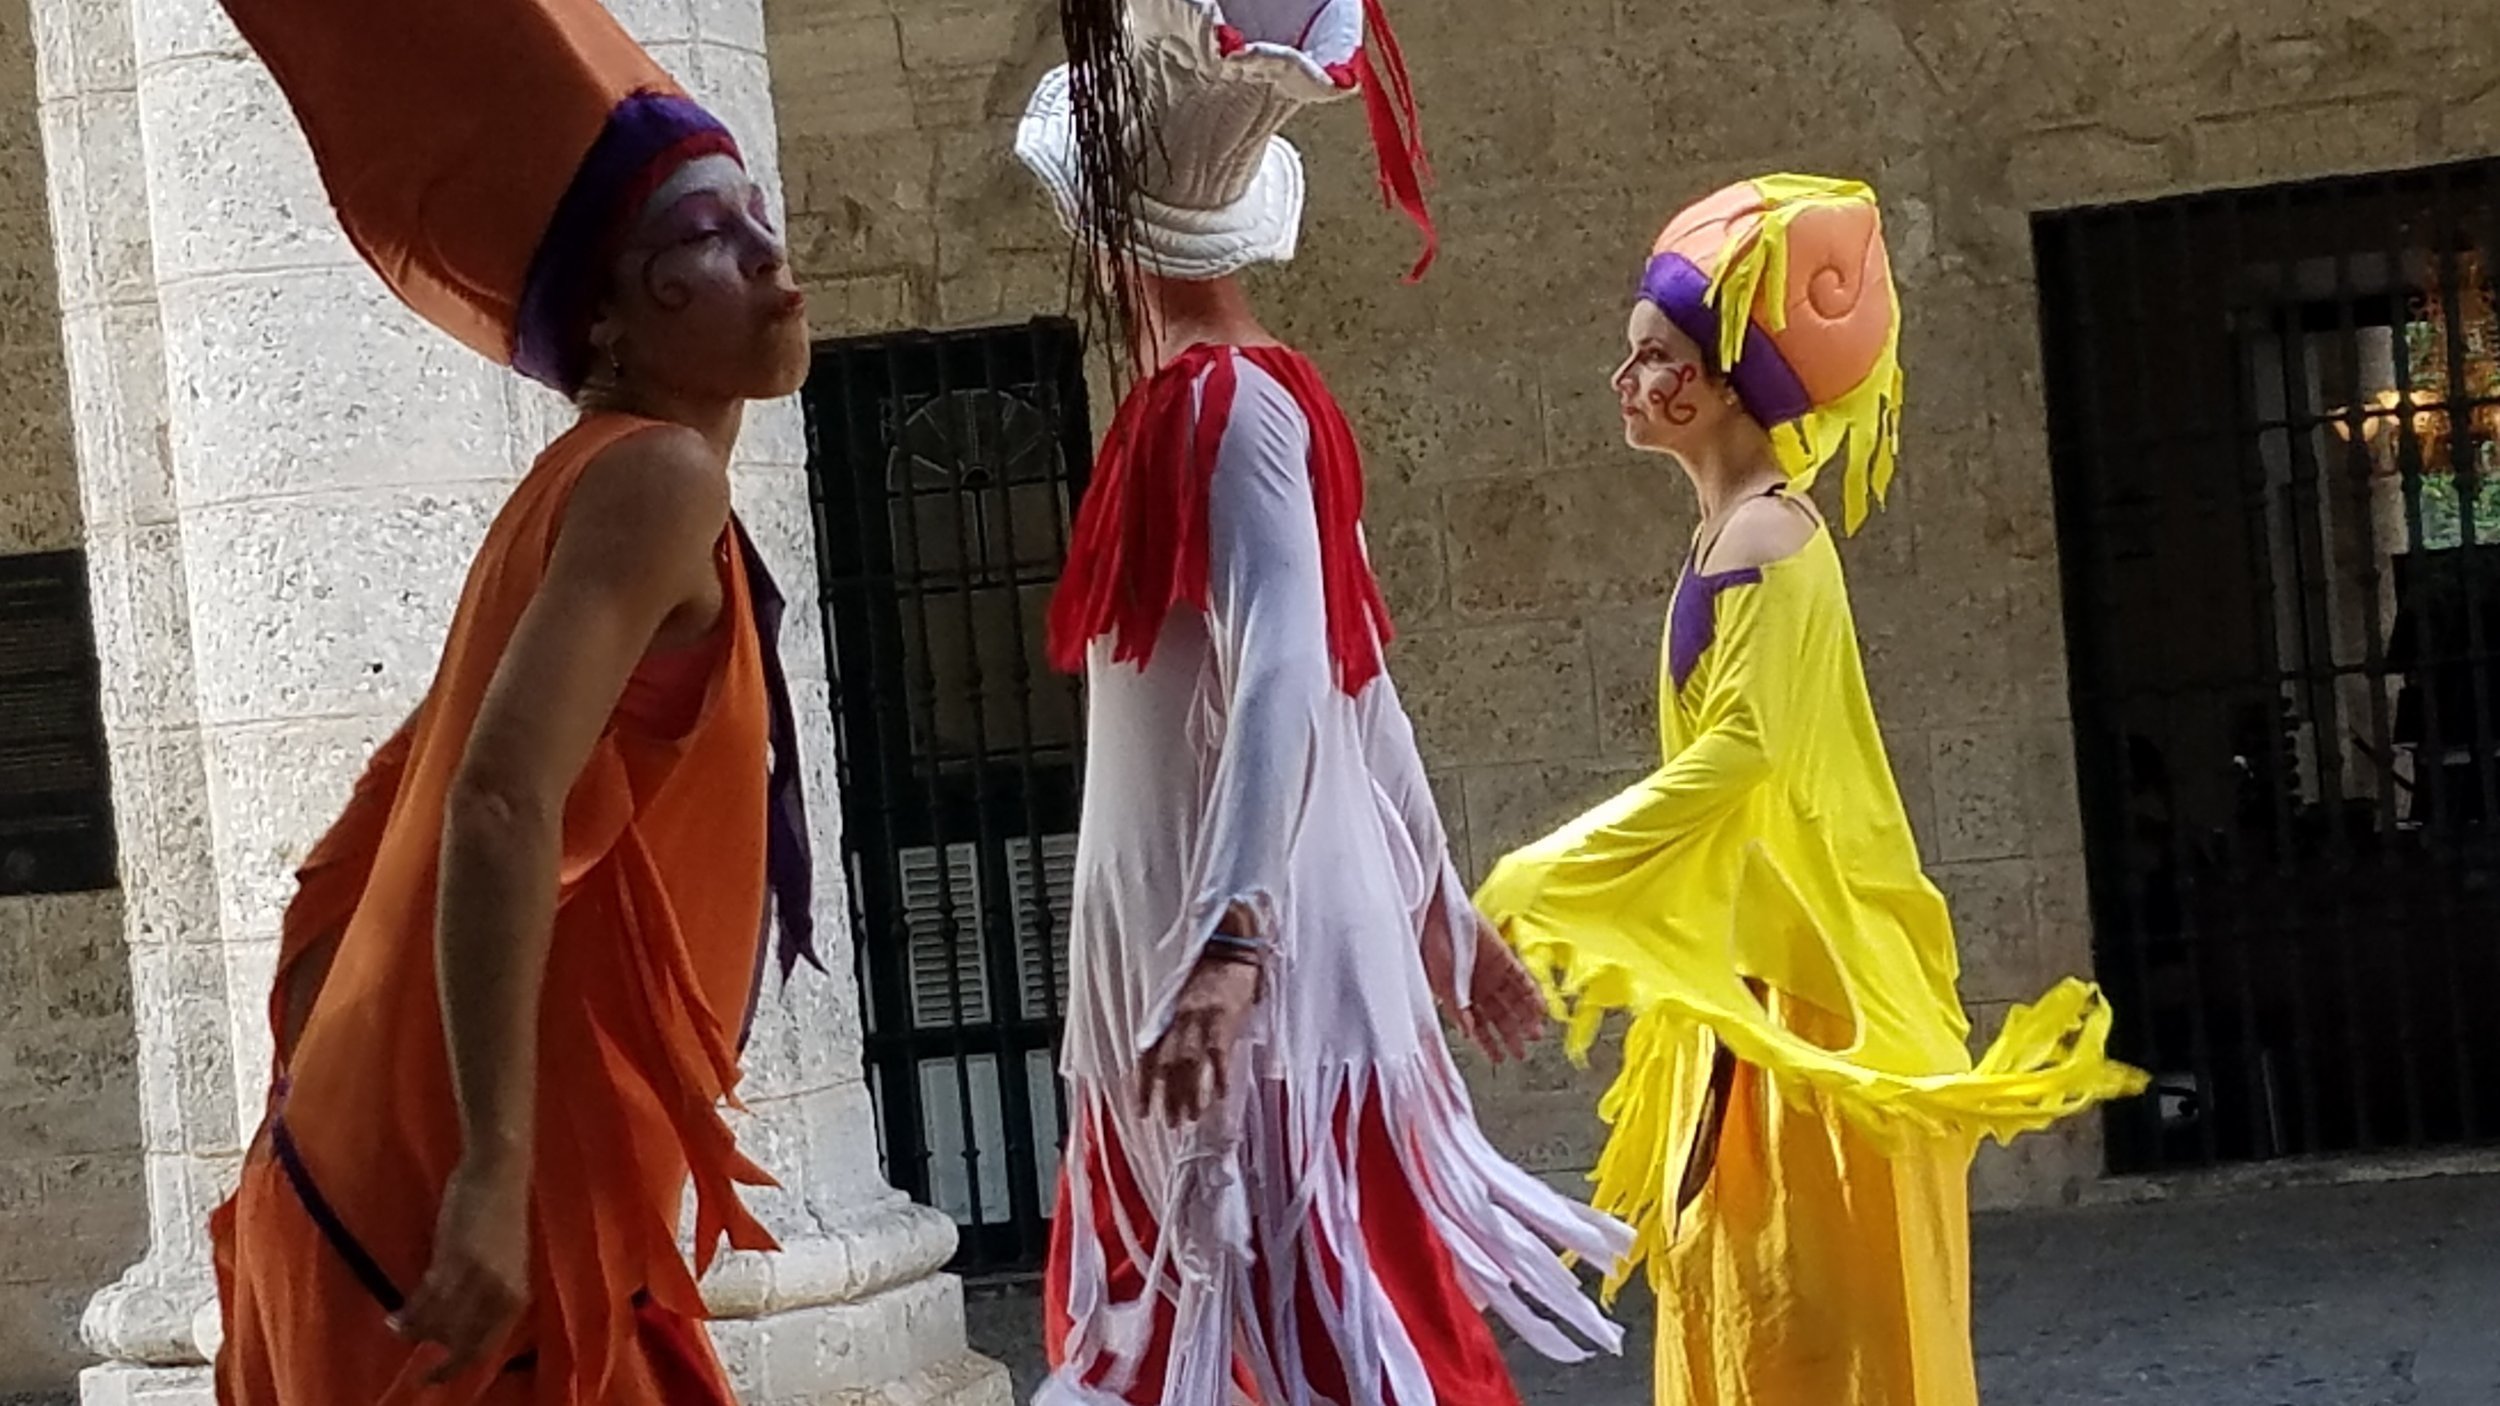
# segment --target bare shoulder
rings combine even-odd
[[[627,436],[601,450],[583,472],[567,506],[561,536],[563,546],[629,554],[647,562],[692,553],[706,554],[728,521],[731,495],[726,467],[699,433],[683,426],[659,425]]]
[[[1783,496],[1757,498],[1737,507],[1710,553],[1705,569],[1715,573],[1764,567],[1802,552],[1821,529],[1821,520],[1812,505],[1802,500]]]

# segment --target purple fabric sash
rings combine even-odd
[[[271,1152],[311,1221],[371,1297],[389,1314],[398,1314],[405,1307],[405,1296],[349,1229],[319,1189],[304,1164],[282,1115],[272,1114],[267,1125]]]
[[[268,1118],[267,1129],[271,1153],[314,1227],[346,1265],[352,1275],[387,1315],[398,1315],[406,1305],[405,1296],[346,1225],[311,1177],[281,1113]],[[516,1355],[501,1368],[506,1372],[526,1371],[537,1365],[535,1350]],[[276,1096],[282,1101],[285,1087],[281,1080]]]
[[[1701,656],[1715,640],[1715,602],[1720,592],[1738,586],[1758,584],[1762,579],[1762,570],[1750,567],[1705,575],[1689,564],[1671,602],[1668,641],[1669,674],[1675,689],[1680,692],[1698,665]]]
[[[743,563],[758,635],[770,713],[770,773],[767,786],[767,882],[770,895],[745,1024],[739,1037],[742,1049],[751,1030],[766,969],[767,952],[777,953],[782,980],[787,982],[802,959],[821,973],[826,970],[814,945],[812,847],[807,818],[794,709],[779,644],[787,603],[743,523],[733,516],[732,522]],[[779,943],[769,942],[777,916]]]

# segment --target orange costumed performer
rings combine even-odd
[[[808,361],[804,310],[765,204],[726,129],[678,89],[594,0],[229,0],[227,8],[295,108],[350,239],[408,305],[474,349],[572,397],[583,412],[511,494],[470,568],[435,679],[300,874],[270,1002],[277,1054],[267,1115],[232,1200],[212,1220],[225,1337],[216,1368],[218,1400],[231,1406],[361,1406],[383,1402],[728,1403],[728,1387],[703,1331],[696,1275],[718,1246],[771,1247],[735,1189],[766,1180],[738,1151],[722,1115],[778,913],[783,975],[810,950],[807,844],[792,717],[775,650],[781,602],[730,507],[727,465],[746,401],[794,391]],[[697,1265],[679,1249],[679,1214],[692,1186]]]

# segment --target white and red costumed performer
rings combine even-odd
[[[1545,1021],[1537,988],[1469,902],[1382,654],[1390,626],[1362,544],[1360,457],[1346,421],[1311,364],[1262,330],[1235,274],[1294,254],[1304,190],[1300,159],[1278,130],[1301,106],[1361,94],[1369,100],[1387,193],[1429,231],[1411,99],[1386,26],[1350,0],[1130,0],[1108,43],[1070,42],[1076,62],[1044,78],[1018,135],[1017,152],[1047,186],[1127,340],[1134,377],[1091,480],[1050,624],[1055,661],[1089,678],[1087,771],[1074,892],[1070,1005],[1063,1060],[1073,1108],[1048,1272],[1049,1406],[1219,1406],[1238,1392],[1274,1406],[1517,1406],[1486,1312],[1557,1361],[1620,1348],[1620,1335],[1587,1298],[1565,1254],[1606,1267],[1629,1247],[1628,1233],[1503,1159],[1479,1129],[1435,1005],[1497,1055],[1517,1052]]]

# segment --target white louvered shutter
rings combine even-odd
[[[1034,1019],[1065,1013],[1068,987],[1068,935],[1076,838],[1070,834],[1051,834],[1034,840],[1020,839],[1008,841],[1007,858],[1023,1014]],[[1039,857],[1040,883],[1035,883],[1035,861]],[[1046,925],[1036,919],[1045,912],[1049,920]],[[1044,899],[1046,906],[1037,909],[1036,898]]]
[[[969,843],[947,846],[942,876],[935,847],[907,847],[898,854],[908,946],[908,978],[914,1026],[926,1030],[987,1023],[992,1019],[980,904],[980,868],[977,848]]]

